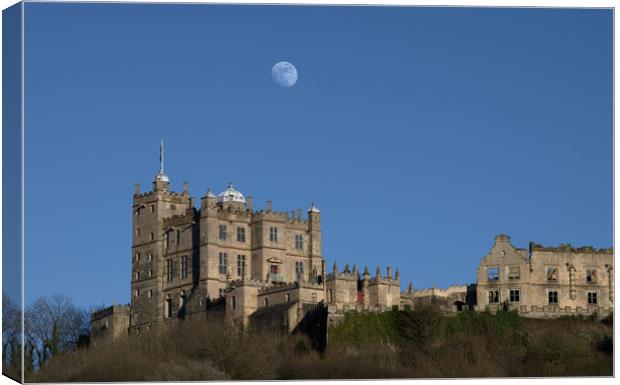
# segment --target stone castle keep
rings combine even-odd
[[[529,250],[515,248],[507,235],[498,235],[491,250],[478,266],[478,284],[455,286],[445,289],[413,290],[412,283],[401,293],[400,272],[387,267],[384,273],[378,266],[372,275],[368,269],[346,265],[341,271],[335,263],[328,272],[322,253],[321,213],[313,203],[303,216],[301,210],[286,212],[273,211],[269,200],[264,209],[254,211],[251,196],[246,197],[231,184],[216,197],[209,189],[198,204],[190,195],[186,182],[181,193],[170,191],[169,178],[163,173],[163,144],[160,153],[160,169],[153,182],[152,191],[142,193],[138,184],[133,195],[132,216],[132,251],[131,305],[116,305],[93,313],[91,321],[92,338],[110,338],[127,333],[134,334],[153,327],[212,312],[222,314],[227,322],[246,328],[268,328],[291,332],[320,304],[328,305],[329,322],[338,322],[347,311],[372,312],[411,308],[427,302],[448,313],[456,311],[514,309],[524,316],[549,317],[567,314],[607,314],[613,310],[613,249],[573,248],[568,245],[550,248],[530,243]]]

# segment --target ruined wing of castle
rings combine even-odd
[[[117,305],[92,313],[91,330],[93,339],[136,333],[191,317],[206,316],[211,312],[222,314],[227,322],[246,328],[256,326],[276,327],[286,332],[293,332],[307,313],[320,304],[326,304],[329,310],[329,322],[337,322],[347,311],[374,312],[415,307],[424,303],[431,304],[448,313],[469,310],[483,311],[516,310],[523,316],[550,317],[575,314],[609,314],[613,309],[613,249],[574,248],[569,245],[546,247],[530,243],[529,250],[515,248],[507,235],[498,235],[489,254],[483,257],[478,268],[477,284],[415,290],[410,283],[407,289],[401,292],[399,272],[387,267],[385,276],[378,267],[372,276],[366,267],[361,273],[355,265],[339,270],[335,263],[331,272],[327,272],[322,253],[321,213],[313,203],[303,217],[300,209],[289,212],[274,212],[268,200],[265,210],[253,211],[251,196],[246,197],[231,185],[216,197],[210,190],[201,198],[199,208],[189,194],[187,182],[180,193],[169,190],[169,179],[163,172],[163,147],[160,151],[160,171],[154,178],[152,191],[141,193],[138,184],[133,196],[132,217],[132,260],[131,305]]]

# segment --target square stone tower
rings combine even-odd
[[[139,331],[141,326],[147,328],[152,324],[162,319],[164,312],[163,286],[165,275],[165,263],[164,259],[165,243],[171,235],[164,231],[164,223],[166,219],[187,211],[192,205],[187,188],[181,193],[169,191],[169,178],[164,174],[163,165],[163,142],[160,146],[160,171],[154,178],[152,191],[141,193],[138,184],[133,195],[132,216],[132,257],[131,296],[131,313],[130,328]]]

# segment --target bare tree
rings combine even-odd
[[[30,306],[26,310],[25,318],[27,346],[31,347],[36,357],[38,367],[44,364],[50,357],[59,352],[75,349],[81,336],[89,333],[89,319],[86,310],[76,307],[68,296],[58,294],[51,297],[40,297]]]
[[[15,370],[21,370],[21,319],[21,312],[19,306],[7,295],[4,292],[2,298],[2,355],[4,372],[8,375],[14,375]]]

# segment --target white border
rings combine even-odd
[[[65,0],[61,2],[82,3],[183,3],[198,4],[202,3],[215,4],[273,4],[310,5],[373,5],[390,6],[458,6],[481,7],[547,7],[570,8],[615,8],[616,1],[592,0],[587,2],[576,0],[529,0],[511,1],[507,0],[481,1],[448,0],[449,2],[423,0],[416,0],[414,5],[411,1],[401,0],[390,0],[361,1],[341,0],[337,1],[315,0],[311,2],[295,0],[284,1],[264,1],[250,0],[201,2],[197,1],[154,0],[144,1],[137,0],[131,1],[87,1]],[[23,70],[24,58],[24,10],[22,5],[22,102],[21,111],[22,126],[21,141],[22,151],[21,168],[22,184],[21,189],[22,237],[21,241],[22,257],[21,286],[22,304],[24,300],[24,210],[25,205],[24,196],[24,97],[24,74]],[[555,383],[559,384],[572,383],[576,384],[585,381],[592,384],[612,383],[613,379],[597,378],[553,378],[551,379],[500,379],[501,382],[535,383]],[[616,82],[615,71],[616,67],[615,52],[615,46],[618,36],[615,27],[615,15],[614,17],[614,50],[613,54],[614,62],[614,110],[613,115],[614,133],[613,137],[614,149],[618,146],[615,133],[615,121],[616,111],[615,98]],[[617,191],[615,183],[616,158],[614,150],[613,158],[614,166],[614,246],[616,237],[615,214]],[[499,379],[472,379],[470,380],[456,380],[465,383],[476,383],[480,381],[495,383]],[[6,0],[0,0],[0,4],[4,9],[16,3],[16,1]],[[1,377],[0,384],[15,383],[5,377]],[[414,380],[418,383],[431,383],[439,380]],[[393,380],[392,382],[405,384],[412,380]],[[24,0],[28,2],[51,2],[43,0]],[[358,381],[337,381],[349,385]],[[0,156],[0,184],[2,173],[2,161]],[[614,370],[616,366],[618,355],[614,355]],[[307,383],[323,383],[320,381],[303,381]],[[616,335],[614,336],[614,345],[618,347]],[[264,381],[268,384],[276,384],[276,381]],[[1,41],[1,17],[0,19],[0,43]],[[0,134],[0,153],[1,151],[2,139]],[[614,321],[614,330],[618,330],[616,325]],[[3,212],[0,204],[0,214]],[[0,235],[2,226],[0,221]],[[386,380],[379,380],[376,382],[383,382]],[[0,238],[0,250],[2,244]],[[0,198],[2,193],[0,188]]]

